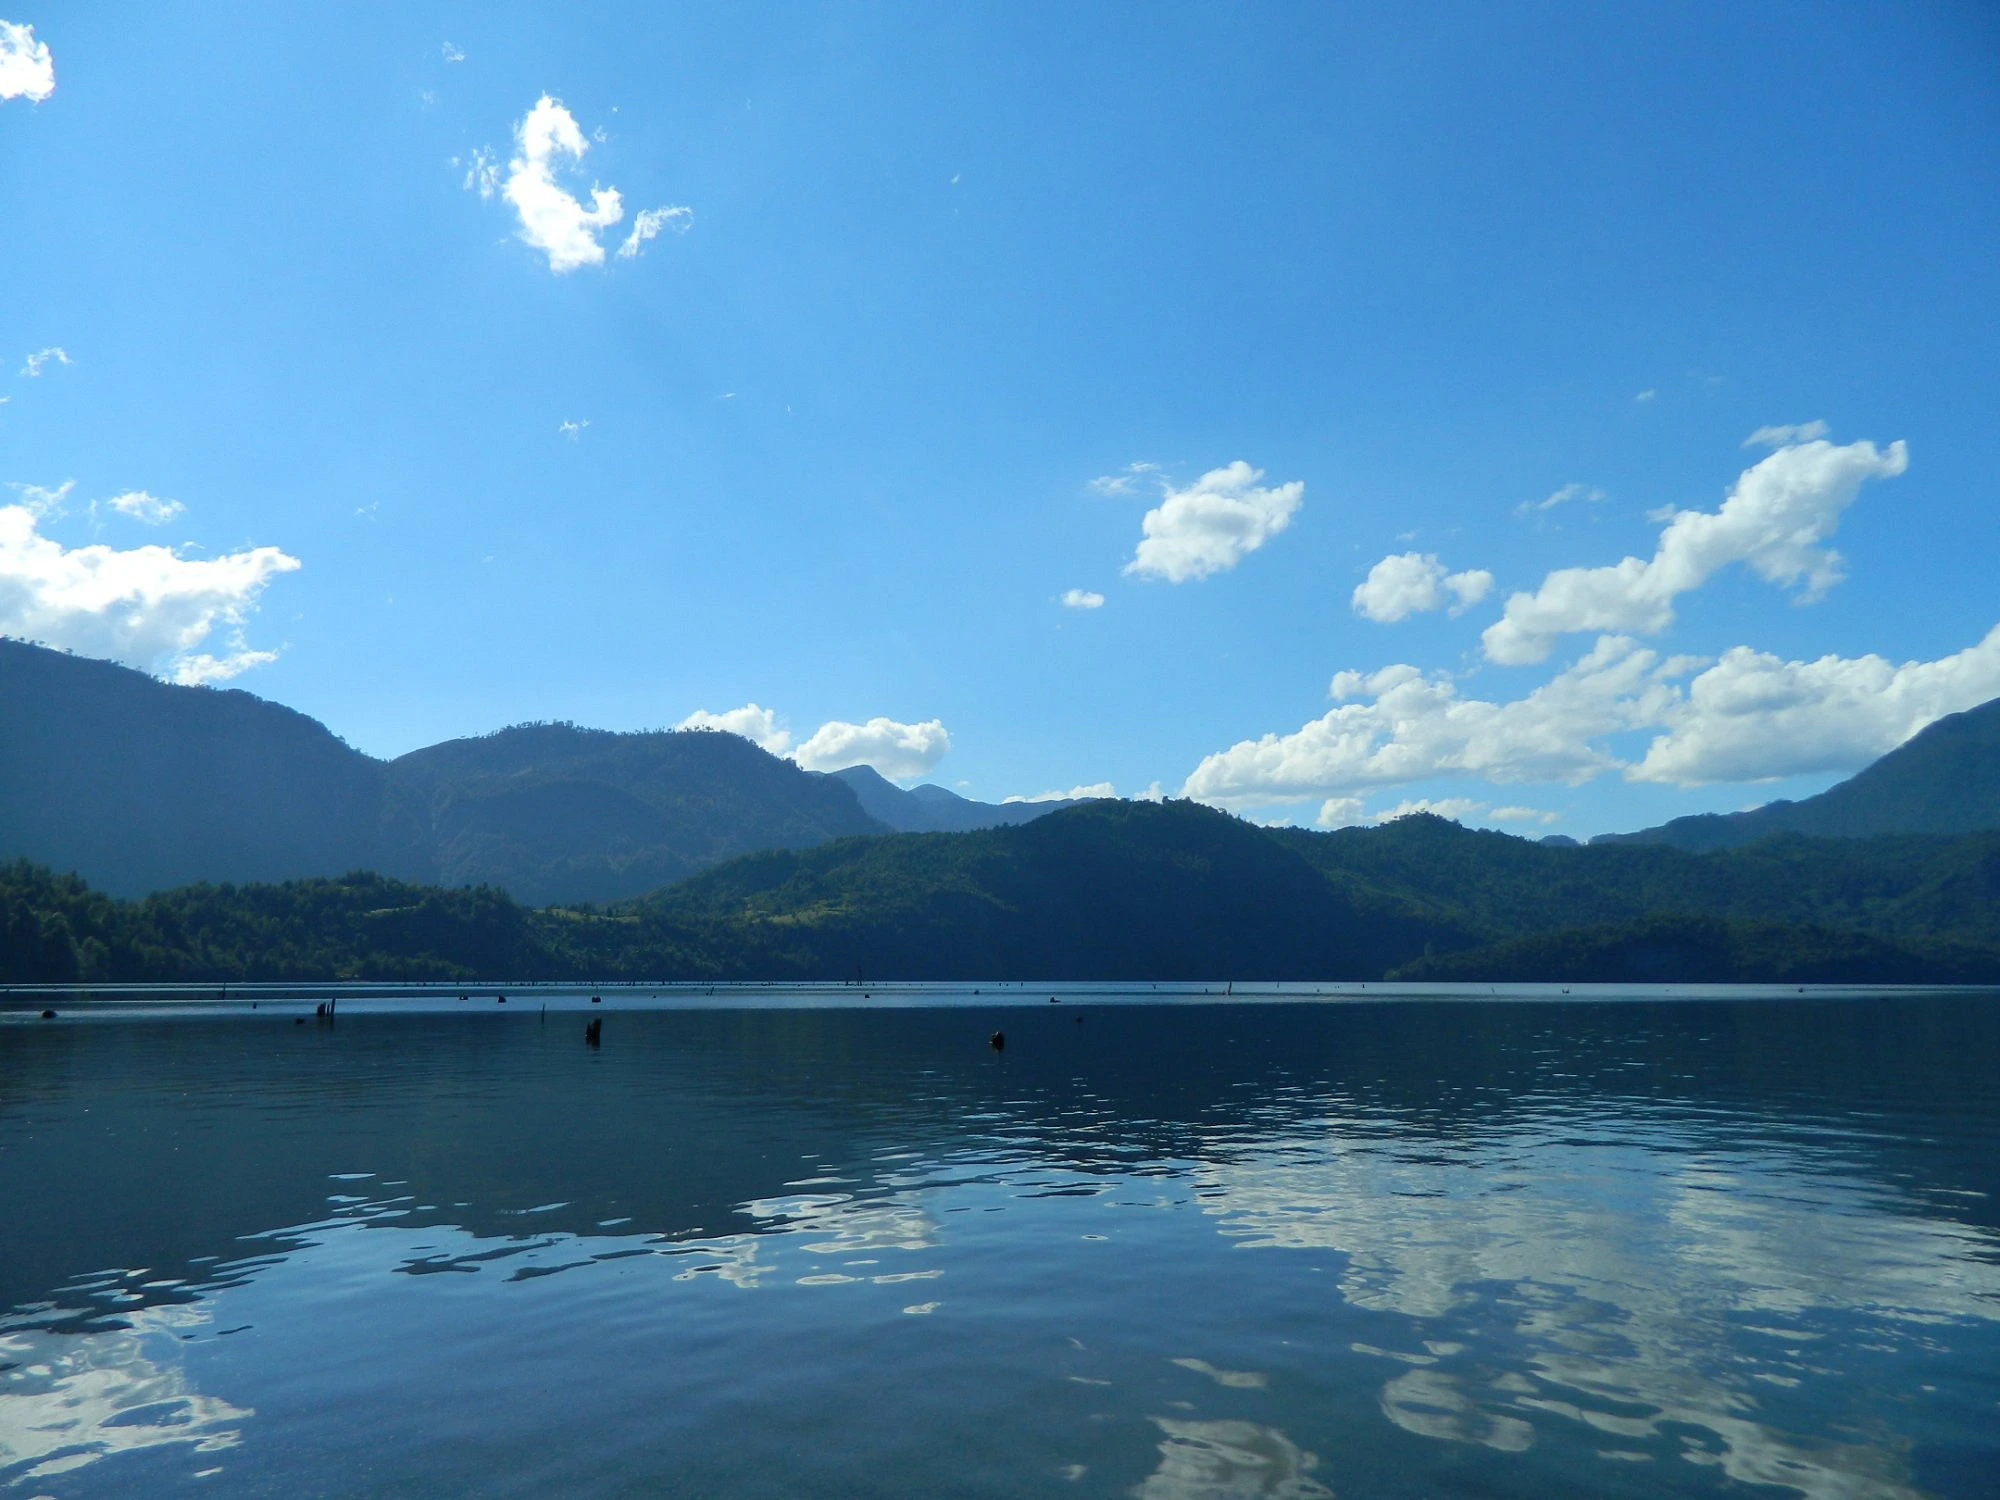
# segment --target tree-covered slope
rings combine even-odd
[[[1700,856],[1666,847],[1549,848],[1424,817],[1334,836],[1267,830],[1196,805],[1101,801],[1018,826],[969,833],[891,835],[739,857],[644,899],[605,907],[526,910],[493,888],[436,889],[365,874],[258,886],[195,886],[124,903],[24,864],[0,871],[0,981],[379,978],[1157,980],[1375,979],[1388,972],[1443,978],[1841,979],[1910,981],[2000,974],[2000,832],[1954,839],[1780,840]]]
[[[0,859],[23,858],[76,872],[101,889],[128,896],[202,880],[264,881],[364,867],[421,878],[433,873],[419,816],[400,801],[384,765],[356,751],[307,716],[239,691],[169,685],[129,669],[0,638]]]
[[[1470,830],[1430,815],[1417,815],[1377,828],[1315,833],[1289,828],[1269,834],[1333,877],[1344,878],[1495,940],[1582,927],[1623,924],[1662,915],[1696,915],[1867,932],[1892,943],[1952,941],[2000,947],[2000,831],[1954,838],[1912,836],[1845,839],[1774,838],[1752,846],[1697,854],[1667,846],[1629,844],[1552,847],[1499,833]]]
[[[704,946],[742,966],[737,972],[831,977],[1252,979],[1369,977],[1430,945],[1464,946],[1473,935],[1449,920],[1430,918],[1399,899],[1331,882],[1261,829],[1195,804],[1103,801],[1078,806],[1021,826],[961,834],[909,835],[736,860],[650,898],[637,908],[648,921],[700,936]]]
[[[2000,983],[2000,951],[1921,942],[1903,946],[1861,933],[1815,926],[1683,916],[1663,916],[1622,924],[1572,929],[1523,937],[1473,950],[1418,959],[1393,971],[1390,978],[1415,981],[1519,983]]]
[[[798,848],[886,829],[863,811],[850,786],[770,755],[737,735],[711,732],[612,733],[555,724],[515,727],[482,737],[444,742],[391,762],[391,775],[425,810],[439,878],[446,884],[496,884],[527,904],[608,902],[656,889],[723,860],[760,850]]]
[[[350,748],[313,719],[246,693],[170,685],[124,667],[0,639],[0,860],[21,858],[79,874],[99,888],[127,897],[198,882],[273,882],[362,870],[450,885],[492,883],[528,903],[606,901],[637,895],[738,854],[885,830],[864,813],[847,783],[806,772],[730,734],[613,734],[558,725],[528,726],[430,747],[386,764]]]

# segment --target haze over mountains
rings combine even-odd
[[[425,748],[384,763],[351,748],[312,718],[241,691],[174,686],[115,664],[0,639],[0,859],[21,858],[79,874],[98,888],[126,897],[203,881],[266,882],[363,870],[434,885],[492,884],[526,904],[613,901],[652,890],[736,855],[893,831],[954,831],[1030,820],[1064,804],[979,804],[933,786],[905,792],[864,767],[830,775],[808,772],[733,735],[704,732],[619,734],[560,725],[521,726]]]

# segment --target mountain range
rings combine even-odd
[[[1949,717],[1821,797],[1575,845],[1469,829],[1426,814],[1338,832],[1264,828],[1187,801],[978,804],[937,786],[903,790],[865,768],[816,775],[723,732],[619,733],[529,724],[380,761],[353,750],[312,719],[241,692],[172,687],[121,667],[0,641],[0,862],[0,963],[0,980],[710,978],[767,979],[1525,979],[2000,980],[2000,702]]]
[[[739,854],[893,831],[958,831],[1028,821],[1067,803],[983,804],[930,785],[904,791],[865,766],[827,775],[806,771],[733,735],[703,731],[620,734],[560,724],[525,725],[427,747],[386,762],[358,752],[310,717],[245,692],[171,685],[118,665],[0,639],[0,858],[22,858],[76,873],[112,895],[131,896],[198,882],[269,882],[366,870],[425,884],[492,884],[528,905],[613,901],[655,889]]]

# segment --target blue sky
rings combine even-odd
[[[659,728],[704,711],[820,768],[859,758],[989,799],[1085,786],[1195,794],[1255,817],[1338,825],[1421,801],[1519,832],[1588,834],[1817,790],[1946,713],[2000,694],[1994,467],[2000,303],[2000,18],[1986,5],[1096,6],[156,6],[9,0],[0,63],[0,631],[244,688],[302,709],[377,755],[530,719]]]

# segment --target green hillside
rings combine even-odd
[[[0,981],[319,979],[806,979],[1337,980],[1400,976],[1448,979],[1841,979],[1893,981],[2000,977],[2000,832],[1955,839],[1770,840],[1751,848],[1696,854],[1658,845],[1554,848],[1424,817],[1334,835],[1263,829],[1195,804],[1099,801],[1022,825],[974,832],[858,838],[735,859],[641,900],[604,906],[527,909],[492,887],[442,889],[364,874],[263,885],[189,887],[122,902],[26,863],[0,869]]]

